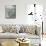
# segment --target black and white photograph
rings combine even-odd
[[[9,6],[5,6],[5,18],[10,19],[15,19],[16,17],[16,5],[7,5]]]

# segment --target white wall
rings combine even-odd
[[[25,11],[27,3],[28,4],[34,4],[34,0],[0,0],[0,25],[2,23],[6,24],[9,23],[13,24],[11,23],[15,24],[13,23],[18,24],[26,24],[27,22],[26,23],[27,19],[27,16]],[[5,16],[5,6],[7,5],[16,5],[16,19],[6,19]],[[39,0],[40,3],[44,5],[46,2],[45,0]],[[42,2],[41,3],[41,1],[42,1]]]

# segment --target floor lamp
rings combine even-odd
[[[41,18],[42,23],[41,21],[42,29],[42,41],[43,39],[43,33],[44,35],[43,30],[43,15]]]

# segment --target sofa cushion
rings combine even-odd
[[[6,32],[17,33],[16,25],[4,25],[2,26],[3,32],[4,33]]]
[[[28,33],[33,34],[34,36],[35,32],[35,25],[29,25],[25,26],[25,32]]]
[[[20,28],[19,33],[24,33],[25,29],[24,30],[24,25],[21,25]]]

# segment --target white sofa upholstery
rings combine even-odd
[[[22,25],[18,24],[13,25],[7,24],[2,24],[0,27],[3,29],[0,29],[0,38],[2,38],[4,36],[5,39],[5,36],[9,38],[13,38],[22,37],[35,38],[39,38],[40,34],[40,27],[39,27],[36,25],[26,25],[20,24]],[[3,33],[3,34],[2,35],[2,33]]]

